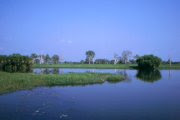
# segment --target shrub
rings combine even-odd
[[[138,65],[138,69],[142,70],[146,70],[149,69],[153,70],[158,68],[161,62],[161,59],[159,57],[152,55],[145,55],[141,57],[136,60],[136,61]]]
[[[0,56],[0,71],[13,72],[27,72],[31,71],[32,66],[32,62],[31,58],[27,57],[28,56],[23,56],[19,54],[12,54],[14,55],[6,56]]]

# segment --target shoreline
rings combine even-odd
[[[33,65],[33,68],[66,68],[81,69],[125,69],[136,70],[137,64],[120,64],[116,65],[112,64],[51,64],[53,65],[45,64],[37,64]],[[173,64],[171,67],[167,64],[161,64],[159,68],[159,70],[180,70],[180,64]]]

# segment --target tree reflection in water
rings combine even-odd
[[[129,76],[126,70],[126,69],[122,70],[116,70],[116,73],[125,77],[124,83],[125,82],[130,83],[132,81],[131,76]]]
[[[42,73],[45,74],[50,74],[50,69],[46,68],[43,70],[42,69]]]
[[[55,74],[59,74],[59,68],[54,68],[53,70],[52,68],[52,73]]]
[[[146,82],[152,82],[150,83],[157,81],[161,79],[161,74],[159,70],[138,70],[137,74],[136,75],[137,78]]]
[[[52,68],[54,69],[44,68],[46,69],[42,69],[41,73],[44,74],[59,74],[59,68]]]

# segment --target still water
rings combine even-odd
[[[84,72],[95,72],[108,73],[121,74],[126,75],[126,80],[118,83],[109,83],[90,85],[83,86],[51,87],[41,87],[30,90],[26,90],[0,95],[0,120],[180,120],[180,70],[165,70],[148,73],[139,72],[135,70],[109,70],[102,69],[98,70],[78,69],[35,69],[34,72],[36,74],[65,74],[73,72],[81,73]]]
[[[44,68],[40,69],[35,69],[34,68],[33,73],[38,74],[61,74],[76,73],[109,73],[118,74],[124,72],[124,70],[120,69],[73,69],[65,68],[67,69],[52,68]]]

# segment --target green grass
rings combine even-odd
[[[80,68],[84,69],[82,68],[87,69],[85,68],[92,69],[133,69],[138,66],[136,65],[138,64],[116,64],[118,65],[110,64],[89,64],[91,65],[87,64],[54,64],[50,65],[46,64],[36,64],[32,66],[35,68]],[[172,64],[172,65],[170,68],[168,64],[163,64],[161,65],[160,65],[159,69],[180,69],[180,64]]]
[[[171,67],[167,64],[162,64],[162,66],[161,64],[159,68],[162,70],[169,69],[180,69],[180,64],[172,64]]]
[[[110,83],[116,83],[124,79],[126,77],[122,76],[116,76],[118,75],[114,76],[116,75],[112,75],[108,77],[107,76],[107,81]]]
[[[73,73],[69,74],[57,75],[37,75],[30,73],[12,73],[0,72],[0,94],[11,92],[19,90],[30,89],[37,87],[44,86],[61,86],[72,85],[70,86],[77,85],[82,85],[95,84],[99,83],[100,84],[105,82],[108,81],[110,82],[116,79],[115,81],[121,81],[125,79],[124,77],[120,75],[108,74],[89,73],[78,74]]]

